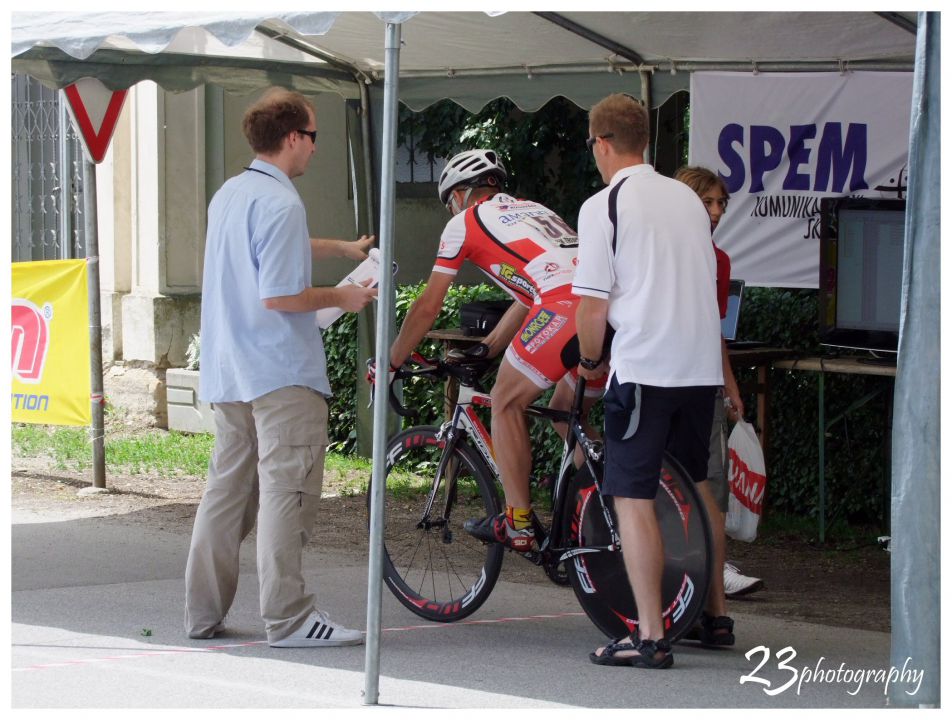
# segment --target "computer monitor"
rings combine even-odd
[[[905,222],[905,201],[868,198],[823,198],[821,202],[819,305],[819,328],[821,344],[878,352],[896,353],[898,345]]]

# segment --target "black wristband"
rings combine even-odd
[[[595,370],[601,363],[601,359],[594,360],[580,356],[579,364],[586,370]]]

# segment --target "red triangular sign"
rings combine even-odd
[[[64,89],[73,121],[83,141],[88,154],[94,163],[100,163],[105,156],[128,90],[111,91],[99,81],[92,78],[84,78]]]

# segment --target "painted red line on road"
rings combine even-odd
[[[259,645],[267,645],[267,640],[215,645],[197,648],[176,648],[93,658],[77,659],[38,664],[16,668],[11,668],[12,672],[20,672],[79,666],[98,663],[194,653],[206,653]],[[542,614],[529,616],[463,620],[453,623],[435,623],[384,628],[380,632],[405,632],[419,630],[428,630],[449,629],[454,627],[519,622],[539,621],[584,616],[583,612],[564,612],[552,614]]]
[[[553,614],[542,614],[530,616],[487,619],[479,619],[463,620],[452,623],[431,623],[423,625],[414,625],[381,629],[383,632],[396,632],[414,630],[426,630],[443,629],[461,626],[515,622],[522,622],[583,616],[584,612],[564,612]]]

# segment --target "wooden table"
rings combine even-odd
[[[825,374],[830,373],[868,375],[895,378],[896,365],[888,362],[871,362],[869,358],[846,357],[807,357],[803,358],[783,360],[774,363],[774,367],[782,370],[819,372],[818,393],[818,447],[819,451],[818,472],[818,526],[820,543],[825,541],[826,518],[825,456],[825,438],[830,425],[834,423],[836,419],[827,424],[825,414]],[[862,398],[847,410],[863,405],[881,392],[875,391]],[[886,423],[891,426],[892,402],[891,396],[887,395],[887,404]],[[886,432],[887,458],[889,455],[889,432]]]
[[[427,339],[440,340],[444,345],[445,349],[451,349],[457,347],[465,347],[483,341],[486,336],[478,335],[467,335],[463,329],[458,328],[431,329],[425,336]]]

